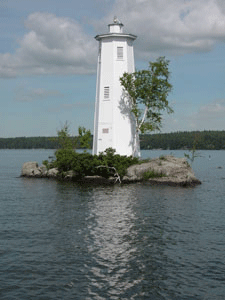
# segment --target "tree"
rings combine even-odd
[[[172,113],[173,111],[168,102],[167,98],[172,89],[172,85],[169,81],[170,73],[168,67],[170,62],[164,58],[166,57],[160,57],[154,62],[149,62],[149,68],[146,70],[142,70],[131,73],[124,73],[120,80],[121,85],[124,89],[124,98],[128,101],[126,104],[135,120],[135,135],[134,140],[136,143],[135,148],[138,147],[137,143],[138,137],[140,132],[143,133],[160,129],[162,120],[162,112]]]
[[[86,129],[85,127],[80,127],[78,128],[79,138],[80,146],[81,148],[90,149],[91,147],[90,142],[91,144],[91,131]]]
[[[77,137],[72,137],[70,134],[70,127],[67,121],[66,121],[64,125],[61,129],[62,130],[57,131],[57,137],[56,139],[61,149],[72,150],[76,149],[79,145],[81,149],[82,148],[86,148],[88,149],[90,148],[91,138],[91,131],[86,129],[85,127],[80,127],[78,128],[78,132],[79,136]]]
[[[57,136],[56,140],[57,140],[59,145],[61,149],[72,150],[75,148],[76,148],[77,143],[77,139],[75,139],[71,137],[69,131],[70,133],[70,127],[67,121],[66,121],[64,125],[61,129],[62,130],[57,131],[58,138]]]

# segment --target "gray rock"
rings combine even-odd
[[[176,158],[172,156],[164,156],[166,157],[155,158],[148,162],[131,166],[127,170],[127,174],[122,178],[122,182],[134,182],[141,181],[145,180],[146,172],[153,171],[157,175],[146,180],[152,184],[165,184],[169,185],[190,186],[202,183],[195,176],[193,171],[188,163],[185,158]],[[21,176],[28,177],[40,177],[55,178],[59,178],[59,172],[57,168],[53,168],[49,170],[43,165],[39,167],[37,162],[28,162],[23,164]],[[87,182],[105,183],[106,182],[111,183],[115,183],[115,177],[107,179],[100,176],[87,176],[81,180]],[[76,175],[73,171],[69,171],[65,174],[64,179],[70,180],[76,177],[77,173]],[[156,176],[161,175],[163,176]]]
[[[55,168],[48,170],[47,170],[46,166],[42,165],[39,168],[37,162],[27,162],[23,164],[21,174],[22,177],[39,177],[37,178],[44,177],[57,177],[58,172],[59,171]]]
[[[47,175],[47,171],[48,171],[46,166],[45,165],[41,165],[38,169],[39,169],[42,175],[42,177],[48,176]]]
[[[51,168],[53,169],[49,169],[47,173],[47,177],[51,177],[56,178],[59,172],[57,168]]]
[[[153,159],[146,163],[130,166],[127,170],[127,174],[123,177],[123,181],[128,182],[142,181],[144,178],[145,173],[149,171],[153,171],[157,174],[162,174],[162,177],[157,177],[149,178],[148,181],[152,183],[164,184],[175,185],[180,185],[182,186],[199,184],[201,183],[195,176],[193,171],[188,163],[185,158],[176,158],[172,156],[167,156],[159,158]]]
[[[105,178],[101,176],[95,175],[93,176],[85,176],[85,177],[80,179],[79,181],[83,183],[92,184],[101,185],[108,184],[106,185],[110,184],[114,184],[115,182],[115,178],[113,177]]]
[[[41,173],[41,172],[38,168],[38,163],[36,162],[28,162],[24,163],[22,168],[21,175],[21,176],[30,177],[40,177]]]

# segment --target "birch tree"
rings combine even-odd
[[[166,57],[160,57],[154,62],[149,62],[149,66],[147,70],[143,70],[137,71],[133,73],[124,73],[120,80],[121,85],[124,89],[124,93],[127,100],[128,99],[129,106],[135,120],[136,132],[135,140],[137,140],[139,133],[143,133],[161,129],[162,118],[162,114],[165,110],[168,113],[172,113],[173,111],[169,104],[167,98],[172,89],[172,85],[169,81],[170,77],[169,67],[169,61],[164,58]]]

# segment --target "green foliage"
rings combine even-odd
[[[60,147],[55,153],[56,160],[51,163],[52,167],[58,168],[59,172],[63,178],[67,171],[74,171],[77,176],[81,177],[87,175],[92,175],[95,161],[91,159],[92,155],[88,153],[82,153],[80,154],[76,153],[74,149],[78,142],[78,138],[73,138],[70,136],[68,123],[66,122],[62,129],[57,132],[58,136],[57,140]],[[85,147],[88,146],[87,143],[90,142],[90,138],[91,134],[89,130],[88,131],[83,127],[79,127],[79,135],[81,139],[81,145]],[[48,167],[48,161],[42,162]]]
[[[41,162],[43,163],[42,164],[46,166],[47,168],[49,163],[48,160],[45,160]]]
[[[72,170],[72,162],[74,161],[74,157],[75,159],[77,153],[74,150],[70,149],[60,149],[55,152],[55,154],[56,160],[52,163],[55,165],[53,166],[58,168],[59,172],[65,172],[71,170]]]
[[[52,139],[52,137],[18,137],[16,138],[0,138],[0,149],[54,149],[58,148],[58,144],[57,141]]]
[[[42,163],[45,167],[46,165],[47,170],[51,169],[50,168],[50,164],[48,160],[44,160],[43,162],[42,160]]]
[[[196,146],[198,139],[198,137],[197,134],[194,140],[192,149],[189,150],[189,155],[188,153],[184,153],[184,156],[192,163],[193,163],[196,157],[200,156],[199,153],[196,152]]]
[[[90,171],[93,169],[93,162],[91,158],[92,157],[89,153],[85,153],[79,154],[74,151],[74,149],[78,142],[78,139],[72,139],[69,133],[69,127],[66,121],[66,123],[64,126],[58,133],[58,141],[60,148],[55,152],[56,160],[53,165],[58,168],[58,169],[62,174],[67,171],[72,170],[80,176],[90,175],[94,172]],[[78,131],[79,135],[79,142],[81,147],[86,148],[90,148],[90,142],[91,134],[90,130],[87,130],[83,127],[79,127]]]
[[[164,161],[168,159],[163,155],[160,155],[159,158],[160,160],[164,160]]]
[[[156,178],[165,177],[166,175],[161,172],[159,173],[154,170],[150,170],[143,173],[143,180],[147,180],[151,178]]]
[[[57,138],[59,146],[62,149],[72,150],[72,149],[76,148],[77,143],[77,139],[71,137],[69,131],[70,131],[69,126],[67,121],[62,128],[62,129],[57,132],[58,138]]]
[[[84,127],[80,127],[78,128],[79,138],[80,148],[89,149],[91,148],[91,132],[90,130],[86,130]]]
[[[193,148],[194,143],[196,150],[214,150],[225,149],[225,131],[193,131],[191,132],[180,132],[152,134],[145,134],[140,136],[140,143],[141,149],[159,149],[168,150],[166,149],[175,150],[182,149],[187,150]]]
[[[198,135],[196,146],[196,150],[216,150],[225,149],[225,131],[194,131],[192,132],[177,132],[169,133],[147,134],[140,135],[140,143],[141,149],[168,149],[172,150],[183,149],[192,149],[194,141]],[[16,138],[0,138],[0,149],[58,149],[59,147],[58,141],[57,137],[18,137]],[[77,146],[76,144],[78,150],[79,146],[79,137],[73,137],[74,141],[76,138],[78,141]]]
[[[129,166],[138,162],[138,158],[134,158],[125,156],[121,156],[115,153],[115,149],[109,148],[104,152],[97,155],[92,155],[86,152],[82,153],[76,153],[75,151],[68,149],[59,149],[56,153],[56,159],[54,162],[54,167],[57,167],[61,174],[70,170],[73,170],[77,177],[81,178],[85,176],[89,176],[98,175],[107,178],[114,175],[114,172],[112,168],[115,168],[118,173],[120,177],[125,176],[126,170]]]
[[[146,163],[151,161],[151,158],[148,158],[144,159],[139,159],[138,163],[136,164],[141,164]]]
[[[120,80],[121,84],[123,87],[129,100],[131,108],[131,112],[134,114],[136,122],[136,131],[143,133],[147,131],[159,130],[161,126],[162,118],[162,112],[167,110],[167,114],[173,112],[172,108],[170,107],[167,99],[168,95],[172,89],[172,85],[169,81],[170,74],[168,66],[169,66],[169,61],[164,58],[166,57],[160,57],[154,62],[149,62],[149,68],[146,70],[137,71],[133,73],[124,73]]]
[[[45,167],[46,165],[47,170],[48,170],[54,167],[54,165],[53,161],[49,162],[48,160],[44,160],[43,162],[42,160],[42,163]]]
[[[120,177],[123,177],[125,174],[128,167],[139,162],[139,159],[135,157],[129,156],[122,156],[118,154],[115,154],[115,150],[111,148],[109,148],[104,151],[104,152],[99,154],[99,157],[102,161],[102,165],[104,165],[110,167],[114,167],[117,171],[119,173]]]

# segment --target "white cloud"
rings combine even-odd
[[[205,130],[203,129],[216,130],[224,130],[225,126],[225,117],[224,119],[225,111],[225,99],[220,99],[222,100],[216,100],[212,102],[205,105],[201,106],[197,112],[188,117],[188,121],[191,129],[198,129]]]
[[[225,99],[218,99],[201,106],[197,109],[191,113],[188,113],[189,109],[182,104],[185,108],[182,110],[177,110],[175,106],[174,110],[174,114],[168,115],[163,116],[162,128],[162,132],[190,131],[197,130],[224,130],[225,126]]]
[[[199,113],[207,119],[217,118],[220,117],[224,117],[225,109],[225,101],[219,100],[221,101],[216,101],[214,102],[201,107],[199,111]]]
[[[102,24],[111,21],[115,13],[126,27],[125,28],[130,32],[139,36],[135,46],[139,58],[145,58],[149,59],[150,56],[165,54],[179,55],[192,52],[200,51],[208,51],[212,49],[213,45],[217,42],[225,41],[225,6],[223,0],[158,0],[116,0],[114,8],[111,13],[102,20],[95,27],[99,29],[102,28]]]
[[[14,54],[7,53],[3,54],[0,54],[0,77],[13,77],[18,75],[37,74],[87,74],[95,72],[96,67],[97,45],[93,38],[87,35],[83,30],[80,24],[74,20],[67,18],[60,18],[48,13],[33,13],[28,18],[25,23],[26,28],[29,30],[19,42],[19,47]]]
[[[66,103],[56,106],[49,108],[48,111],[52,113],[56,113],[69,110],[70,112],[71,110],[84,109],[86,111],[90,109],[93,110],[94,106],[93,100],[92,102],[88,102],[84,100],[85,101],[80,101],[72,103]]]
[[[107,4],[110,12],[102,20],[88,20],[87,23],[95,26],[96,34],[106,32],[108,23],[112,21],[115,13],[124,24],[126,30],[138,36],[135,46],[135,55],[140,59],[145,59],[149,60],[155,56],[164,55],[182,55],[186,53],[210,51],[217,42],[225,42],[225,5],[223,0],[115,0],[113,6],[112,2]],[[14,53],[4,53],[0,54],[0,77],[12,77],[20,75],[51,74],[88,74],[96,72],[97,49],[97,42],[88,34],[85,31],[81,24],[75,20],[46,13],[37,12],[30,15],[25,22],[27,32],[19,42],[19,46]]]
[[[24,87],[20,87],[15,90],[15,101],[20,102],[30,102],[34,101],[45,100],[51,98],[59,98],[63,97],[63,95],[60,91],[56,90],[47,90],[43,88],[29,89],[25,89]]]

